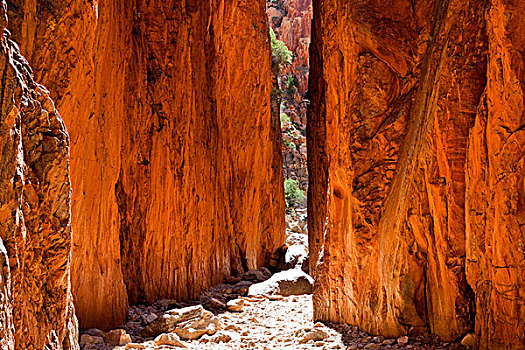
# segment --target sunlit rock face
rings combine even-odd
[[[263,265],[284,239],[284,198],[282,186],[282,164],[279,147],[280,133],[278,121],[273,123],[270,118],[271,62],[264,2],[226,1],[95,1],[79,0],[44,2],[14,0],[9,7],[15,20],[12,30],[33,67],[37,81],[47,84],[69,129],[71,137],[72,224],[74,235],[72,270],[73,293],[81,327],[111,328],[124,323],[129,303],[152,302],[159,298],[196,298],[202,290],[222,281],[223,277]]]
[[[65,126],[50,97],[47,89],[33,80],[31,69],[6,30],[7,22],[5,2],[0,1],[0,72],[1,78],[0,139],[0,350],[27,349],[52,349],[61,350],[78,349],[77,338],[77,324],[71,294],[70,269],[72,237],[70,216],[69,139]]]
[[[308,118],[308,126],[310,266],[316,279],[314,290],[315,319],[353,323],[370,332],[389,336],[430,331],[445,340],[456,339],[469,332],[475,331],[479,348],[522,348],[525,341],[525,173],[523,156],[525,149],[525,56],[524,2],[508,0],[358,1],[329,0],[314,3],[310,94],[312,101]]]

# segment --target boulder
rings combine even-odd
[[[142,330],[140,334],[145,337],[153,337],[161,334],[175,332],[181,339],[188,340],[193,340],[198,338],[205,334],[214,334],[219,327],[219,321],[212,313],[204,309],[201,305],[197,305],[179,309],[170,310],[159,317],[149,325]]]
[[[274,274],[269,280],[250,286],[248,291],[248,295],[269,295],[276,294],[285,296],[307,294],[312,293],[313,281],[312,277],[300,270],[296,269],[291,269]]]

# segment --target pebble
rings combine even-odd
[[[234,312],[241,312],[244,306],[244,300],[242,299],[235,299],[227,302],[226,306],[227,310]]]
[[[179,347],[185,348],[185,345],[180,341],[180,337],[173,333],[163,333],[155,338],[155,344],[159,346],[164,345],[174,346]]]
[[[400,345],[405,345],[407,344],[409,340],[408,336],[402,336],[397,339],[397,343]]]

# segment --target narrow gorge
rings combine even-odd
[[[518,0],[254,0],[2,0],[0,6],[2,84],[0,130],[0,350],[161,349],[467,349],[525,349],[525,3]]]

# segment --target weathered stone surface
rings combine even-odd
[[[458,339],[475,328],[480,348],[503,348],[525,343],[525,278],[523,185],[525,140],[523,131],[524,109],[524,55],[525,41],[523,22],[516,19],[525,16],[525,6],[522,2],[505,0],[365,1],[328,0],[314,3],[310,93],[312,100],[308,123],[309,199],[310,266],[316,281],[314,292],[315,319],[348,322],[374,334],[396,337],[408,333],[432,332],[447,340]]]
[[[77,327],[71,293],[70,276],[71,231],[70,218],[69,138],[65,126],[46,89],[34,81],[29,65],[21,55],[16,44],[9,39],[10,33],[4,30],[7,24],[6,3],[0,0],[0,67],[1,83],[0,140],[0,349],[78,349]]]
[[[128,303],[153,302],[160,298],[191,299],[227,276],[259,267],[284,240],[284,201],[279,140],[279,121],[270,121],[270,55],[264,2],[224,1],[190,2],[170,1],[31,1],[13,0],[11,9],[18,22],[11,28],[33,66],[38,81],[48,84],[71,133],[73,201],[72,206],[74,238],[72,280],[76,306],[81,326],[110,329],[125,322]]]

